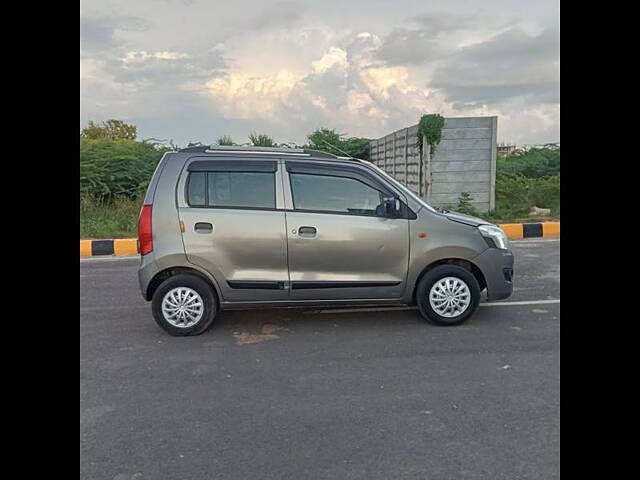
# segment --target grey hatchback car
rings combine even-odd
[[[147,190],[138,225],[141,262],[138,274],[142,297],[151,302],[154,319],[167,333],[180,336],[204,333],[220,310],[236,308],[379,305],[416,305],[425,320],[438,325],[456,325],[470,317],[478,306],[484,289],[489,300],[506,299],[512,292],[514,258],[503,230],[478,218],[437,210],[370,162],[312,150],[245,147],[195,147],[165,154],[158,165]]]

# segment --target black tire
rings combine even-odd
[[[435,267],[427,272],[421,279],[418,284],[416,292],[416,302],[423,318],[434,325],[449,326],[460,324],[472,316],[479,304],[481,291],[478,282],[473,274],[461,266],[447,264]],[[429,294],[433,285],[441,279],[447,277],[454,277],[464,281],[469,288],[471,298],[471,302],[467,308],[462,313],[455,317],[444,317],[434,311],[429,302]]]
[[[152,303],[152,308],[153,316],[157,324],[172,336],[188,336],[201,334],[209,328],[217,314],[218,310],[218,301],[214,289],[203,279],[195,275],[187,274],[179,274],[170,277],[160,284],[153,294]],[[179,287],[187,287],[193,289],[199,294],[203,301],[203,314],[199,321],[192,326],[188,327],[176,327],[166,320],[162,311],[162,302],[166,294],[173,289]]]

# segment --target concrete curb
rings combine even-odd
[[[107,255],[133,255],[138,253],[137,238],[130,238],[128,239],[83,240],[80,240],[80,257],[98,256]],[[507,234],[510,239],[534,238],[539,237],[560,237],[560,222],[543,222],[537,223],[498,224]]]
[[[118,239],[96,240],[80,240],[80,257],[108,255],[130,255],[138,253],[137,238],[131,238],[129,239]]]
[[[526,223],[504,224],[498,224],[507,234],[509,239],[535,238],[538,237],[560,237],[560,222],[538,222],[536,223]]]

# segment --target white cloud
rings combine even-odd
[[[309,62],[305,71],[299,74],[284,70],[268,75],[255,76],[235,71],[231,68],[228,74],[211,80],[207,84],[209,95],[217,109],[229,118],[264,121],[273,124],[286,124],[295,137],[302,141],[307,133],[320,126],[328,126],[352,135],[373,136],[383,134],[385,129],[393,129],[416,122],[419,114],[431,108],[441,108],[443,104],[426,89],[419,86],[406,67],[372,67],[372,46],[364,44],[357,48],[330,47],[316,59]],[[368,41],[375,45],[378,39],[370,34],[359,34],[355,38]]]
[[[163,51],[152,53],[148,53],[145,51],[130,51],[132,52],[127,52],[126,56],[121,60],[126,63],[142,62],[149,59],[170,60],[177,60],[189,57],[187,54],[178,52]]]
[[[255,77],[239,73],[233,73],[219,78],[215,78],[206,83],[206,87],[220,109],[229,117],[245,119],[258,118],[269,118],[276,113],[276,109],[284,102],[299,80],[291,71],[282,70],[271,76]]]
[[[83,0],[93,4],[81,21],[81,121],[121,118],[136,123],[143,134],[180,141],[213,139],[221,133],[243,138],[250,130],[265,131],[280,141],[304,142],[307,133],[322,125],[352,135],[376,137],[415,123],[421,114],[438,112],[446,116],[499,115],[499,137],[527,143],[559,140],[558,57],[554,10],[556,0],[540,0],[533,4],[505,4],[496,0],[483,1],[482,11],[474,12],[457,0],[435,0],[426,5],[421,0],[400,0],[392,4],[359,0],[345,4],[336,0],[291,2],[247,0],[221,3],[168,0],[164,2],[112,0],[107,4],[99,0]]]
[[[318,60],[312,62],[312,69],[314,73],[321,74],[334,67],[340,67],[345,68],[348,66],[347,57],[347,52],[341,48],[335,47],[331,47],[327,53]]]

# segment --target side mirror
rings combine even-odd
[[[384,215],[387,217],[395,218],[400,216],[401,212],[401,204],[400,200],[396,197],[385,197],[383,201],[384,210]]]

